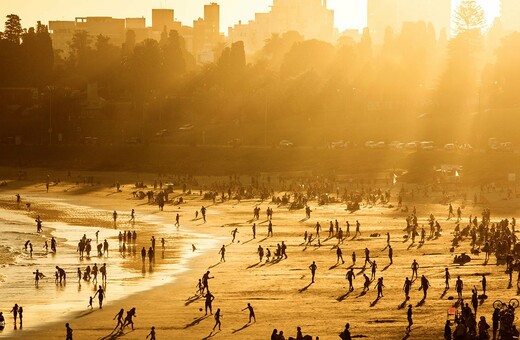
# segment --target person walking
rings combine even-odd
[[[69,323],[66,323],[65,328],[66,326],[66,340],[73,340],[73,330],[70,326]]]
[[[251,323],[251,321],[253,318],[256,323],[256,319],[253,307],[252,307],[249,302],[246,307],[241,311],[243,311],[247,309],[249,310],[249,322],[247,323]]]
[[[406,329],[407,334],[408,333],[411,332],[411,326],[413,325],[413,321],[412,317],[413,317],[412,305],[410,304],[408,307],[407,313],[407,317],[408,325]]]
[[[218,308],[214,316],[215,320],[215,324],[212,330],[213,332],[218,325],[219,332],[221,329],[221,320],[220,322],[221,317],[222,317],[220,308]]]

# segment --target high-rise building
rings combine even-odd
[[[152,9],[152,30],[161,32],[166,29],[168,33],[172,28],[173,30],[175,20],[174,19],[174,9]]]
[[[266,40],[276,33],[280,34],[290,31],[297,31],[306,39],[316,39],[333,42],[335,37],[334,18],[334,11],[327,9],[327,4],[326,0],[274,0],[269,13],[255,13],[255,21],[249,21],[246,25],[241,22],[228,30],[229,39],[233,42],[239,41],[243,41],[247,52],[252,53],[262,48]]]
[[[385,32],[387,27],[391,27],[394,32],[400,32],[403,22],[416,22],[421,21],[432,24],[438,34],[444,29],[448,34],[451,30],[451,0],[368,0],[368,6],[367,10],[368,15],[367,20],[369,30],[373,41],[378,44],[382,43],[384,38]]]
[[[500,19],[503,29],[507,31],[520,31],[520,0],[501,0],[501,19]]]

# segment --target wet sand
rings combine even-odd
[[[453,265],[453,255],[464,251],[469,253],[469,241],[463,242],[454,254],[449,252],[455,220],[446,221],[447,207],[438,203],[440,197],[418,198],[416,203],[420,226],[432,212],[439,219],[444,233],[439,239],[429,240],[422,246],[403,240],[406,214],[395,209],[380,206],[365,207],[354,213],[347,212],[344,205],[336,204],[319,207],[312,203],[312,218],[306,221],[302,210],[292,211],[257,200],[211,204],[194,194],[181,206],[166,205],[164,212],[158,212],[157,208],[132,199],[130,186],[125,185],[122,193],[113,194],[114,190],[103,186],[76,196],[53,187],[49,196],[105,211],[109,222],[111,209],[128,212],[136,208],[138,222],[141,218],[157,229],[156,238],[172,229],[176,212],[181,214],[181,229],[194,236],[186,243],[200,244],[197,234],[210,235],[210,241],[196,252],[199,256],[180,260],[186,270],[180,273],[163,270],[174,281],[115,301],[108,298],[105,308],[91,312],[85,308],[69,314],[57,322],[36,330],[27,328],[16,333],[17,338],[63,339],[65,334],[64,322],[69,322],[74,330],[75,339],[110,339],[122,335],[130,339],[144,338],[154,325],[159,339],[267,339],[274,328],[283,330],[286,337],[296,335],[296,326],[301,326],[304,333],[326,339],[335,339],[346,323],[350,321],[352,334],[369,338],[400,339],[405,336],[406,318],[402,288],[404,277],[411,275],[410,265],[414,258],[421,264],[419,275],[425,274],[432,285],[426,301],[421,305],[422,292],[418,291],[419,281],[413,283],[410,302],[414,307],[414,326],[409,338],[424,339],[441,339],[448,308],[453,306],[454,289],[444,293],[444,267],[450,267],[453,288],[457,274],[462,276],[465,286],[464,297],[469,300],[473,284],[480,288],[480,273],[488,274],[488,298],[479,308],[479,315],[485,315],[490,324],[493,300],[500,299],[506,301],[517,295],[515,287],[507,289],[508,280],[503,266],[495,266],[495,257],[485,266],[483,256],[472,256],[473,261],[463,266]],[[222,308],[222,332],[210,333],[215,320],[198,309],[204,307],[203,299],[194,297],[196,282],[208,268],[215,277],[208,283],[215,298],[213,309]],[[343,228],[347,219],[352,225],[357,218],[361,223],[362,236],[355,239],[350,238],[341,246],[346,264],[336,265],[335,239],[325,240],[330,219],[338,219]],[[373,285],[366,295],[361,294],[363,253],[366,246],[379,266],[377,277],[384,276],[384,297],[378,301]],[[518,200],[501,201],[499,194],[488,198],[493,221],[517,215]],[[123,334],[111,333],[116,322],[111,320],[121,307],[126,310],[136,306],[135,332],[127,328]],[[259,263],[256,251],[259,244],[273,251],[282,240],[288,245],[288,258],[275,263]],[[321,246],[302,246],[304,230],[310,234],[317,220],[323,226]],[[357,253],[355,291],[349,294],[345,273],[351,264],[350,253]],[[274,237],[266,239],[267,225],[264,212],[269,205],[274,209]],[[251,240],[252,209],[258,204],[261,208],[261,217],[257,224],[257,239]],[[389,267],[384,233],[391,232],[395,263]],[[193,219],[195,211],[202,205],[208,206],[208,223]],[[470,214],[479,216],[484,206],[465,206],[463,226]],[[255,309],[257,322],[249,325],[247,311],[242,311],[249,301]],[[23,189],[22,194],[45,196],[41,188],[31,185]],[[316,260],[318,268],[315,284],[310,285],[309,264]],[[219,263],[218,250],[222,244],[227,245],[226,263]],[[239,228],[236,243],[231,244],[231,229]],[[461,204],[461,200],[454,200],[454,208]],[[373,233],[380,233],[381,237],[369,237]],[[16,301],[4,301],[10,306]],[[8,317],[8,328],[13,318]],[[24,312],[29,319],[30,310]],[[397,194],[394,189],[392,202]]]

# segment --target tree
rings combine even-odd
[[[23,31],[21,24],[21,20],[18,15],[12,14],[7,15],[7,20],[5,23],[5,30],[3,36],[3,38],[17,45],[19,45],[22,37]]]
[[[485,15],[484,11],[480,5],[474,0],[463,0],[460,5],[456,8],[454,17],[454,21],[456,28],[456,33],[458,34],[466,32],[476,30],[481,31],[485,24]]]

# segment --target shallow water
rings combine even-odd
[[[137,230],[138,238],[135,246],[130,246],[125,253],[120,252],[118,237],[119,229],[71,225],[59,222],[43,222],[45,235],[36,233],[36,226],[33,218],[21,211],[0,209],[0,289],[2,296],[0,300],[0,309],[6,317],[7,327],[0,333],[0,337],[13,336],[13,332],[21,332],[20,328],[14,329],[12,315],[7,315],[15,302],[24,308],[24,330],[37,328],[56,321],[66,319],[71,313],[88,312],[87,308],[89,297],[94,295],[97,287],[95,283],[82,280],[78,282],[77,268],[85,269],[87,265],[107,263],[106,304],[115,303],[119,300],[132,294],[174,281],[186,268],[187,261],[192,257],[201,254],[217,241],[208,236],[176,228],[171,224],[163,224],[163,217],[154,215],[140,216],[139,225],[132,226]],[[146,265],[142,265],[140,251],[144,245],[148,250],[150,235],[157,235],[155,264],[151,267],[147,258]],[[91,257],[80,259],[76,250],[78,241],[84,234],[93,241]],[[59,210],[66,209],[69,214],[72,209],[90,212],[96,209],[56,200],[55,205]],[[97,257],[95,234],[99,230],[99,243],[106,239],[109,243],[109,256]],[[43,247],[46,238],[50,244],[50,236],[56,237],[58,243],[56,254],[46,253]],[[55,265],[65,269],[67,276],[67,283],[55,283],[54,277]],[[37,269],[47,276],[35,287],[33,272]],[[34,250],[32,256],[24,248],[24,242],[31,239]],[[160,237],[166,240],[166,249],[161,252]],[[197,243],[198,252],[192,252],[191,243]],[[98,308],[97,297],[94,302],[94,309]],[[97,277],[101,284],[101,273]]]

